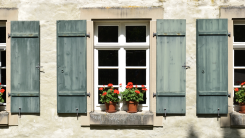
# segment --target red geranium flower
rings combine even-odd
[[[119,85],[121,88],[122,84],[122,83],[120,83]]]
[[[144,88],[141,89],[144,91],[148,90],[144,87]]]
[[[134,91],[138,94],[140,94],[140,91],[136,90]]]
[[[113,85],[114,84],[110,83],[109,82],[108,87],[112,87]]]
[[[240,90],[237,88],[234,89],[236,93],[237,92]]]
[[[137,88],[138,88],[137,84],[136,87]]]
[[[100,91],[104,90],[103,89],[103,87],[99,88]]]
[[[116,88],[114,91],[114,93],[119,94],[119,92]]]
[[[3,93],[5,92],[5,89],[1,89],[0,92]]]
[[[142,85],[140,86],[144,87],[146,86]]]
[[[102,95],[103,95],[103,96],[107,94],[105,91]]]

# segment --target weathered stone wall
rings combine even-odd
[[[18,20],[40,20],[41,34],[40,48],[41,54],[41,64],[45,73],[41,73],[40,83],[41,87],[40,106],[41,109],[40,116],[30,115],[24,115],[19,119],[18,126],[2,127],[0,129],[0,137],[31,137],[35,138],[48,137],[60,138],[65,137],[140,137],[189,137],[245,137],[245,130],[243,129],[220,128],[220,119],[214,118],[198,118],[196,115],[196,34],[196,18],[219,18],[219,14],[220,6],[244,6],[245,2],[242,0],[106,0],[33,0],[0,0],[0,8],[18,8]],[[186,79],[186,90],[187,94],[186,105],[186,116],[174,116],[163,119],[163,127],[157,127],[152,130],[141,130],[123,129],[115,130],[111,129],[107,130],[91,129],[88,127],[81,127],[81,117],[78,121],[75,116],[57,116],[56,71],[56,20],[75,20],[80,19],[80,8],[87,7],[120,7],[135,8],[135,6],[144,7],[163,7],[164,19],[186,19],[187,24],[186,29],[187,33],[186,40],[186,55],[187,65],[191,66],[191,68],[187,70]]]

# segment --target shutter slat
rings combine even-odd
[[[228,95],[227,97],[228,91],[228,38],[227,34],[228,30],[228,19],[198,19],[197,22],[197,51],[197,94],[197,114],[219,114],[228,114]]]
[[[57,113],[87,113],[87,77],[86,64],[87,66],[86,57],[86,41],[87,37],[85,37],[86,31],[86,20],[61,20],[57,22],[57,93],[58,105]]]
[[[179,20],[171,20],[161,19],[157,21],[157,36],[157,51],[156,55],[157,63],[156,71],[157,77],[156,75],[157,80],[156,89],[156,103],[157,101],[156,109],[156,113],[161,114],[167,112],[167,114],[185,114],[186,110],[186,99],[185,94],[186,89],[185,85],[186,77],[186,69],[181,66],[185,65],[186,60],[186,39],[185,35],[186,29],[186,21],[181,19]]]
[[[40,41],[39,21],[11,21],[11,113],[19,113],[19,108],[21,108],[21,113],[40,113],[40,70],[35,67],[40,65],[40,44],[39,39]]]

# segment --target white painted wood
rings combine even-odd
[[[146,69],[146,83],[145,87],[148,89],[146,93],[146,104],[140,105],[138,106],[143,110],[149,110],[149,90],[150,92],[149,83],[149,48],[149,21],[114,21],[116,22],[109,21],[106,21],[102,22],[95,22],[94,29],[94,110],[105,110],[105,109],[104,105],[100,105],[98,102],[98,91],[99,87],[106,87],[102,85],[98,85],[98,69],[118,69],[119,73],[118,74],[118,79],[118,84],[113,84],[114,87],[118,87],[120,92],[124,90],[127,84],[125,83],[126,81],[126,69]],[[118,43],[99,43],[98,40],[98,26],[119,26],[119,31],[118,35],[119,39]],[[146,26],[146,42],[142,43],[126,43],[126,32],[125,30],[126,26]],[[116,68],[115,66],[111,67],[98,66],[98,50],[118,50],[118,54],[119,60],[118,65]],[[130,66],[126,67],[126,50],[146,50],[146,66]],[[125,110],[126,107],[123,107],[123,102],[121,102],[118,106],[120,110]],[[122,83],[122,87],[120,89],[119,85],[121,83]],[[141,86],[142,85],[138,86],[140,88]],[[135,84],[134,87],[136,86]]]

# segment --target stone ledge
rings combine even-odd
[[[245,127],[245,114],[242,114],[238,112],[234,111],[235,112],[230,113],[230,118],[231,126],[234,126]]]
[[[91,112],[90,115],[90,125],[125,125],[130,126],[130,125],[134,126],[151,125],[153,126],[153,118],[154,114],[153,113],[148,111],[133,113],[128,113],[124,111],[119,111],[115,113],[110,113],[95,111],[97,112]]]
[[[1,111],[3,112],[0,112],[0,126],[4,125],[8,125],[8,117],[9,113],[5,111]]]

